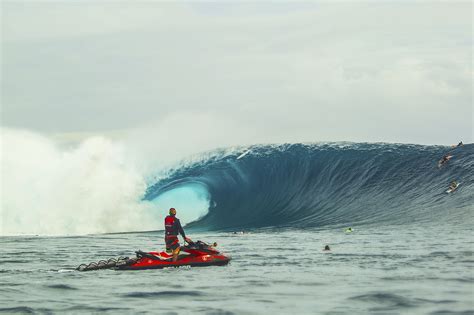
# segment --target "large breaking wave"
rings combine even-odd
[[[248,154],[240,156],[247,149],[216,151],[204,158],[171,171],[168,176],[150,185],[145,196],[145,200],[153,200],[171,191],[185,187],[196,187],[206,190],[210,199],[209,212],[188,226],[207,229],[245,229],[267,227],[313,227],[366,224],[397,224],[451,221],[472,223],[472,206],[474,202],[474,144],[456,148],[437,146],[379,144],[359,144],[341,143],[336,144],[289,144],[274,146],[252,146]],[[438,169],[437,161],[449,151],[454,156],[448,164]],[[452,179],[462,183],[455,193],[448,195],[445,191]]]

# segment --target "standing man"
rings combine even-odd
[[[191,240],[185,236],[184,231],[178,218],[176,218],[176,208],[170,208],[169,214],[165,219],[165,235],[166,251],[172,253],[172,261],[176,263],[180,250],[180,246],[178,236],[179,233],[183,238],[185,242],[191,242]]]

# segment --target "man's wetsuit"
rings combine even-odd
[[[180,247],[178,236],[180,233],[184,240],[186,237],[183,229],[180,223],[180,220],[173,215],[168,215],[165,219],[165,239],[166,247],[167,251],[170,250],[174,251]]]

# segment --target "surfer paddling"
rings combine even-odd
[[[445,155],[444,155],[442,159],[438,162],[438,166],[439,168],[448,162],[453,156],[448,154],[447,154]]]
[[[458,188],[459,184],[457,181],[452,181],[447,191],[445,192],[450,193],[451,193],[455,191]]]

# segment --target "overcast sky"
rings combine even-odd
[[[46,2],[2,1],[2,44],[1,92],[2,126],[27,129],[48,134],[106,134],[162,126],[192,133],[204,124],[215,126],[214,132],[245,142],[354,141],[375,141],[444,144],[473,141],[472,2],[343,2],[276,3],[229,2],[225,3],[128,1],[62,1]]]

